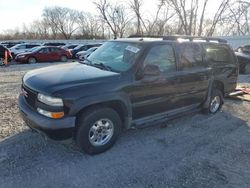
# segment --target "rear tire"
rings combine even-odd
[[[223,95],[221,91],[222,90],[220,90],[216,88],[215,87],[212,91],[208,107],[203,108],[203,112],[206,113],[210,114],[214,114],[220,110],[223,104]]]
[[[67,56],[63,55],[62,57],[61,55],[61,61],[63,62],[67,62],[68,59]]]
[[[31,64],[35,64],[37,62],[36,58],[32,57],[31,56],[28,60],[28,63]]]
[[[77,127],[76,134],[76,143],[82,150],[91,155],[101,153],[107,150],[113,146],[119,135],[121,131],[122,123],[120,118],[116,111],[110,108],[102,107],[95,107],[88,110],[84,113],[80,115]]]

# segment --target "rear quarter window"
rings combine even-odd
[[[229,48],[225,46],[213,45],[206,45],[206,54],[208,59],[211,64],[211,62],[220,63],[233,63],[233,59],[234,59],[231,53]]]

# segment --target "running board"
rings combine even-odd
[[[139,128],[147,127],[150,126],[155,125],[177,118],[186,114],[197,112],[201,110],[200,104],[196,104],[184,107],[183,107],[173,110],[157,114],[153,115],[138,119],[136,119],[132,121],[132,127]]]

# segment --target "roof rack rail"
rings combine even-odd
[[[128,38],[163,38],[164,36],[148,35],[143,35],[136,34],[128,36]]]
[[[178,40],[180,39],[192,41],[197,40],[202,40],[208,42],[217,41],[215,42],[222,43],[227,43],[227,40],[219,38],[213,37],[208,37],[192,36],[188,36],[178,35],[174,35],[172,36],[165,36],[164,35],[163,40]]]

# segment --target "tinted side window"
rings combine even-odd
[[[219,62],[225,62],[230,63],[232,62],[231,58],[231,54],[230,54],[228,49],[227,48],[222,46],[208,45],[206,49],[206,53],[208,58],[210,61]]]
[[[38,46],[36,45],[26,45],[26,48],[32,48]]]
[[[39,53],[49,53],[49,48],[44,48],[40,50]]]
[[[82,51],[86,51],[88,49],[88,45],[87,47],[86,45],[81,48]]]
[[[20,46],[16,47],[16,49],[26,49],[26,45],[18,45]]]
[[[203,66],[202,64],[203,60],[202,55],[202,49],[199,44],[191,43],[180,43],[179,46],[180,60],[180,64],[181,70],[184,70],[189,69],[194,67]]]
[[[151,48],[144,61],[144,66],[148,64],[151,64],[158,65],[162,73],[163,72],[168,72],[175,71],[176,69],[175,58],[173,49],[171,45],[158,45]]]
[[[56,48],[50,48],[50,51],[53,52],[60,52],[60,49]]]

